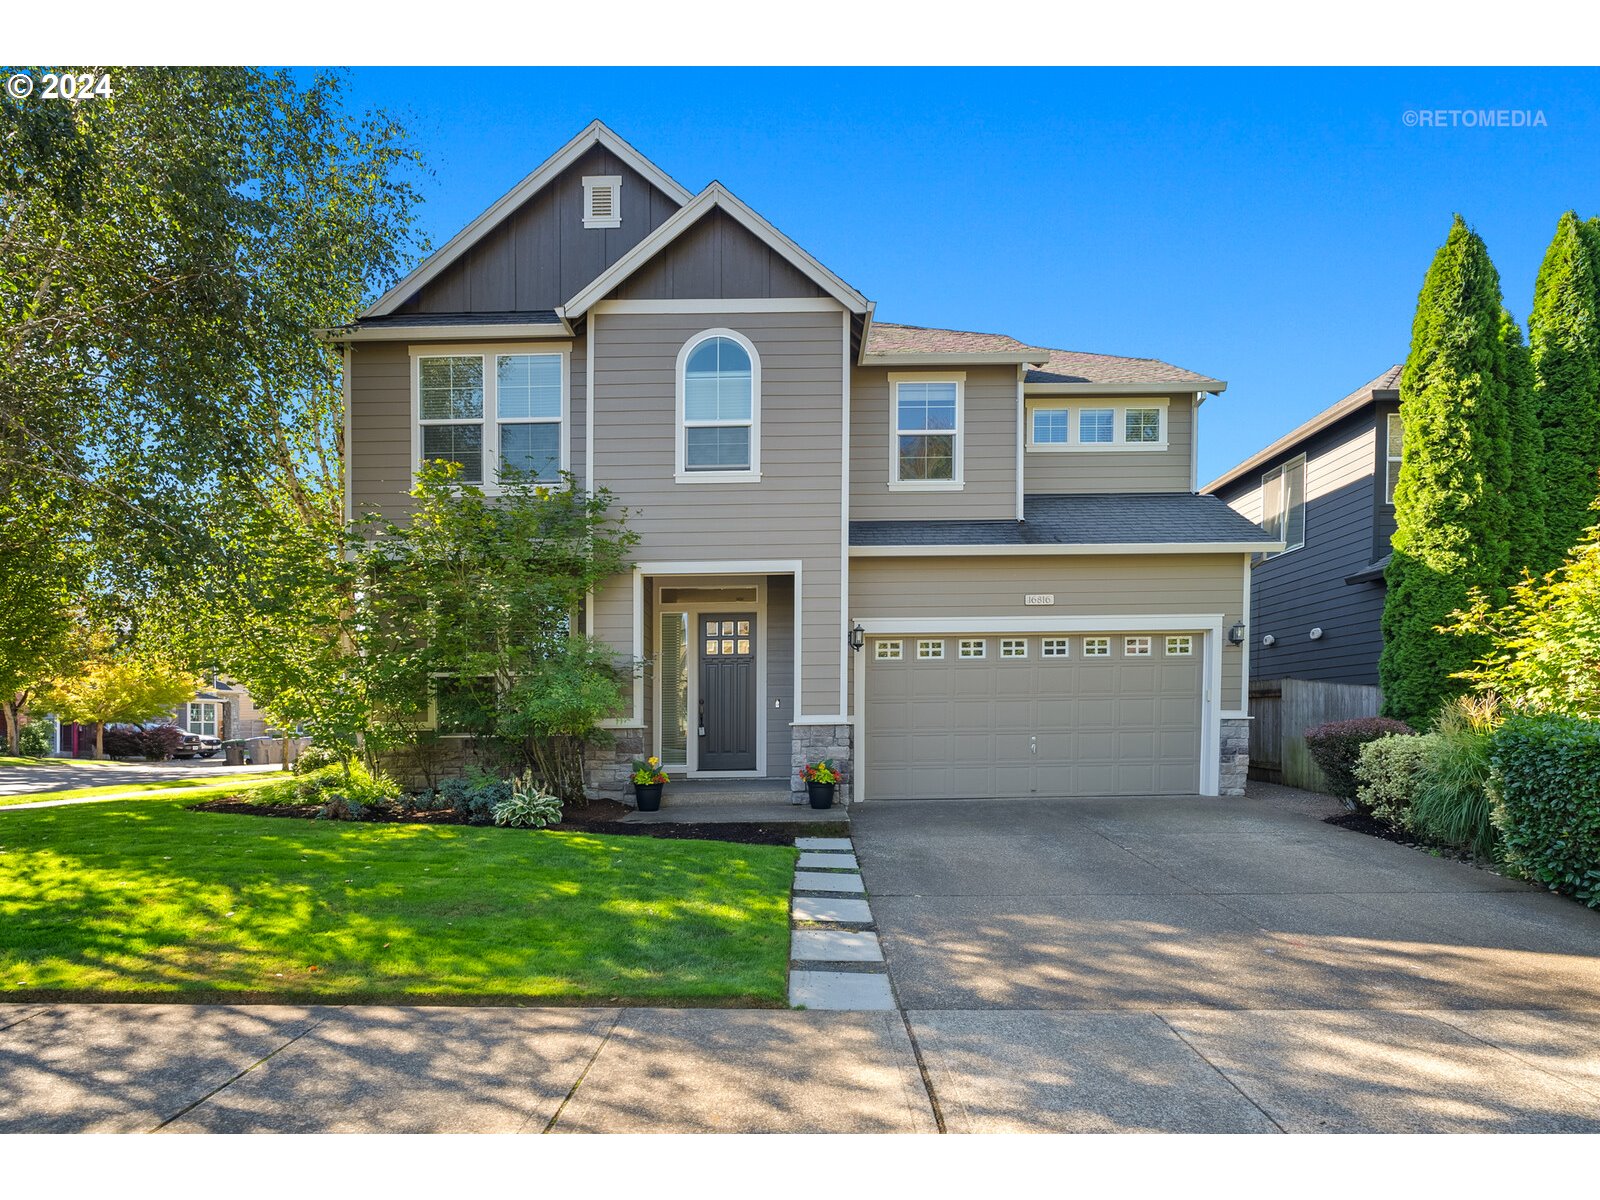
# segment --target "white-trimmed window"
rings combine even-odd
[[[1093,402],[1070,406],[1056,399],[1037,397],[1028,401],[1026,419],[1026,444],[1029,449],[1042,452],[1123,450],[1134,451],[1164,450],[1168,448],[1168,400],[1161,397],[1136,399],[1125,404]]]
[[[1152,652],[1152,639],[1148,636],[1132,636],[1125,638],[1124,651],[1125,655],[1131,657],[1150,656]]]
[[[609,175],[605,176],[585,176],[582,180],[584,191],[584,228],[616,228],[621,226],[621,176]]]
[[[1403,422],[1399,412],[1387,415],[1386,432],[1386,455],[1385,504],[1392,506],[1394,502],[1395,488],[1403,457]]]
[[[696,335],[684,344],[677,359],[678,412],[677,477],[678,482],[751,482],[759,479],[760,358],[752,342],[732,329],[711,329]]]
[[[1268,552],[1265,556],[1269,558],[1303,547],[1305,543],[1305,498],[1306,456],[1302,454],[1267,472],[1263,477],[1263,529],[1286,543],[1283,551]]]
[[[1110,655],[1110,639],[1106,637],[1085,637],[1084,642],[1084,657],[1098,657]]]
[[[218,706],[217,702],[196,701],[188,703],[185,726],[189,732],[211,736],[219,736],[219,723]]]
[[[891,467],[890,487],[908,490],[960,489],[963,485],[963,449],[962,422],[964,374],[939,378],[890,374]]]
[[[1191,656],[1193,652],[1193,640],[1192,635],[1173,635],[1167,637],[1165,643],[1165,653],[1169,656]]]
[[[880,639],[875,642],[875,658],[879,661],[900,661],[903,656],[903,645],[901,640],[892,640]]]
[[[917,659],[922,660],[940,660],[944,658],[944,641],[940,639],[924,639],[917,642]]]
[[[986,657],[986,640],[980,639],[961,639],[959,643],[959,657],[963,659],[982,659]]]
[[[412,355],[417,433],[414,446],[416,462],[439,460],[460,463],[460,481],[492,491],[514,474],[545,484],[557,484],[567,466],[566,414],[567,410],[566,351],[511,347],[431,350]]]
[[[1026,639],[1016,638],[1005,638],[1000,641],[1000,654],[1001,658],[1018,659],[1028,658],[1028,643]]]
[[[1070,656],[1070,639],[1065,637],[1047,637],[1042,640],[1042,657],[1049,658],[1064,658]]]

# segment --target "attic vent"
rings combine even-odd
[[[620,194],[622,180],[620,176],[592,176],[583,178],[585,200],[584,228],[615,228],[621,225]]]

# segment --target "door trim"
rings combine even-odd
[[[1199,773],[1199,795],[1215,797],[1220,794],[1221,697],[1221,651],[1225,618],[1223,614],[1173,614],[1163,615],[1082,617],[954,617],[950,618],[898,617],[858,618],[846,624],[859,624],[867,636],[937,634],[947,635],[1012,633],[1187,632],[1202,635],[1201,735]],[[867,723],[866,676],[871,661],[863,649],[854,674],[854,773],[858,784],[852,795],[853,804],[872,799],[866,792]]]
[[[687,613],[692,624],[704,613],[742,609],[754,612],[756,621],[756,681],[757,703],[756,738],[756,768],[752,771],[700,771],[698,764],[698,738],[692,735],[687,739],[686,764],[671,764],[683,767],[686,777],[712,779],[767,778],[769,714],[767,640],[767,581],[765,575],[755,576],[730,576],[702,580],[705,588],[755,588],[755,603],[696,601],[690,604],[663,605],[660,598],[663,586],[683,586],[681,576],[652,577],[652,619],[656,624],[652,640],[651,668],[655,679],[651,718],[652,754],[661,755],[661,652],[659,642],[659,620],[664,613]],[[688,667],[688,713],[697,713],[699,696],[700,647],[696,639],[691,639]]]

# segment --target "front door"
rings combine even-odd
[[[753,771],[756,767],[756,664],[755,613],[700,614],[700,671],[698,705],[698,769],[702,771]]]

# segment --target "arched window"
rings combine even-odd
[[[701,332],[684,345],[678,357],[678,477],[681,482],[741,482],[759,478],[759,424],[760,380],[759,357],[749,340],[728,328]]]

